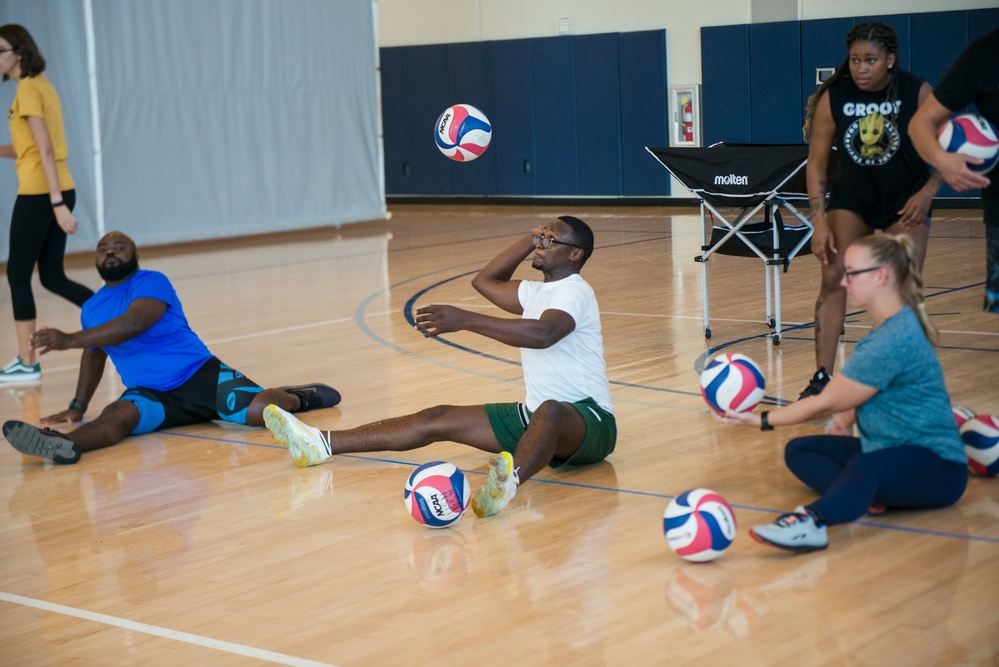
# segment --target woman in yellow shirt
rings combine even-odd
[[[28,31],[19,24],[0,25],[0,71],[3,81],[14,80],[17,84],[17,92],[8,114],[8,122],[12,144],[0,146],[0,157],[14,158],[19,185],[11,221],[7,275],[11,290],[19,356],[0,371],[0,383],[38,382],[41,376],[40,366],[30,345],[30,338],[36,327],[36,311],[31,284],[34,265],[38,264],[41,283],[47,289],[80,306],[94,294],[89,288],[68,279],[63,266],[67,235],[77,232],[78,224],[72,212],[75,204],[75,187],[66,163],[67,153],[60,102],[55,90],[44,75],[45,61]]]

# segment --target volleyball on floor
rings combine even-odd
[[[491,125],[485,114],[475,107],[465,104],[456,104],[444,110],[438,119],[435,129],[435,141],[438,148],[446,157],[459,162],[467,162],[476,159],[484,153],[490,144],[492,131]]]
[[[470,486],[464,474],[453,465],[446,462],[436,461],[420,465],[409,477],[405,485],[404,498],[408,512],[418,523],[434,528],[444,528],[458,521],[468,508],[471,496]]]
[[[968,164],[969,169],[977,173],[986,174],[993,168],[999,160],[999,136],[995,127],[984,117],[972,114],[963,114],[955,117],[944,124],[938,133],[938,139],[941,146],[948,151],[972,156],[984,160],[982,164],[976,165]]]
[[[956,425],[960,429],[964,423],[976,416],[975,412],[969,408],[962,406],[952,406],[952,412],[954,416]]]
[[[699,562],[709,561],[718,557],[730,546],[736,535],[736,521],[731,506],[718,494],[706,488],[696,488],[683,493],[668,504],[663,516],[663,528],[668,545],[680,557],[690,561]]]
[[[708,404],[715,410],[723,413],[730,410],[738,412],[752,411],[764,397],[765,381],[761,368],[747,356],[736,353],[726,353],[714,357],[705,367],[700,376],[701,392]]]
[[[999,416],[993,415],[978,415],[966,421],[960,428],[961,438],[965,445],[969,470],[975,474],[989,477],[999,475]]]

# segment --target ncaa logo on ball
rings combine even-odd
[[[439,117],[435,126],[435,143],[443,155],[455,161],[466,162],[474,160],[481,156],[488,147],[491,140],[492,128],[489,120],[482,111],[468,104],[456,104],[446,109]]]

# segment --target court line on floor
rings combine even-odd
[[[871,527],[964,540],[999,544],[999,538],[954,533],[880,523],[857,519],[851,523]],[[670,500],[677,496],[654,492],[586,484],[577,482],[570,482],[552,479],[532,478],[532,482],[608,492]],[[163,431],[159,433],[197,440],[207,440],[235,444],[240,444],[277,449],[285,449],[278,445],[240,441],[169,431]],[[379,463],[385,463],[416,468],[421,464],[417,462],[405,461],[378,456],[355,454],[339,454],[336,458],[346,458]],[[733,508],[782,515],[786,511],[775,509],[735,503],[730,503]],[[462,469],[463,473],[471,475],[486,475],[484,471]]]
[[[247,657],[293,667],[336,667],[335,665],[225,641],[130,620],[0,591],[0,599],[11,603],[34,608],[128,630]]]

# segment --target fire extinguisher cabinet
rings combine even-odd
[[[671,131],[670,137],[671,147],[699,147],[703,146],[702,131],[701,88],[700,84],[670,86],[670,95]]]

